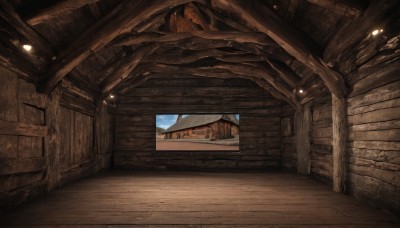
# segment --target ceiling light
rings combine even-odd
[[[109,98],[110,97],[112,100],[114,97],[114,95],[110,94]]]
[[[376,29],[372,31],[371,34],[371,35],[375,36],[383,32],[383,29]]]
[[[24,47],[22,48],[29,52],[30,50],[31,52],[32,46],[31,45],[25,44],[21,47]]]
[[[299,92],[301,95],[304,91],[301,89],[299,89],[298,93]]]

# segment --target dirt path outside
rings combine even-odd
[[[204,150],[216,150],[222,151],[220,150],[233,151],[237,151],[239,150],[239,146],[233,146],[219,145],[202,143],[194,142],[184,142],[170,141],[170,142],[162,140],[157,140],[156,145],[156,150],[172,150],[183,151]]]

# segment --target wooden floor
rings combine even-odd
[[[384,213],[346,195],[337,194],[331,191],[329,187],[320,183],[295,174],[287,173],[209,173],[187,172],[112,172],[98,175],[75,183],[55,191],[46,197],[27,204],[0,217],[0,227],[57,227],[121,227],[163,227],[188,227],[217,227],[224,225],[220,227],[269,227],[308,227],[312,226],[333,227],[399,227],[395,217]]]

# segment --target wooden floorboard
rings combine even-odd
[[[387,214],[349,196],[332,192],[329,186],[296,174],[279,172],[265,173],[212,173],[190,172],[107,172],[75,183],[52,192],[47,196],[27,204],[1,215],[0,221],[1,227],[158,227],[265,227],[269,226],[278,227],[400,227],[393,215]]]

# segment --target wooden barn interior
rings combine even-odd
[[[0,227],[298,227],[400,227],[400,0],[93,0],[0,0]],[[155,151],[155,117],[157,113],[226,114],[240,113],[240,151]]]

